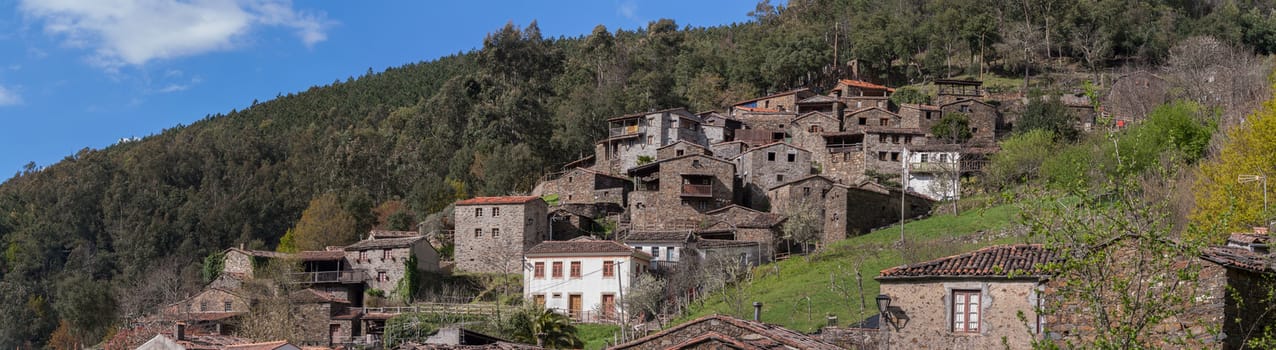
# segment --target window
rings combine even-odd
[[[802,187],[803,193],[804,196],[809,196],[811,192],[811,191],[810,187]]]
[[[898,135],[893,135],[892,138],[892,143],[898,144],[900,141],[900,136]]]
[[[866,125],[867,121],[867,118],[858,118],[858,125]]]
[[[795,162],[796,160],[796,154],[794,153],[788,153],[787,156],[787,162]]]
[[[200,301],[200,311],[203,312],[208,311],[209,306],[208,305],[208,301],[204,300],[202,301]]]
[[[368,260],[368,259],[366,255],[366,251],[359,251],[358,261],[359,260],[365,261]]]
[[[946,162],[947,162],[947,154],[945,154],[941,153],[940,155],[939,153],[939,162],[943,163]]]
[[[673,260],[673,256],[675,252],[675,247],[666,247],[666,260],[670,260],[671,261]]]
[[[784,178],[782,174],[777,174],[776,177],[776,182],[783,182],[784,180]]]
[[[562,278],[563,276],[563,266],[562,262],[553,262],[552,265],[552,277],[555,278]]]
[[[474,237],[481,237],[482,235],[482,229],[480,228],[476,228],[474,231]]]
[[[885,161],[887,158],[887,153],[885,152],[879,152],[878,157],[880,161]]]
[[[952,321],[952,331],[956,333],[978,333],[980,322],[979,318],[980,308],[980,291],[974,290],[953,290]]]
[[[822,128],[818,125],[811,125],[808,130],[811,133],[815,133],[822,132]]]
[[[602,294],[601,299],[603,315],[608,317],[613,316],[615,308],[615,295],[611,294]]]
[[[658,258],[660,249],[659,247],[653,247],[652,246],[651,251],[652,256]]]
[[[500,233],[499,228],[492,228],[491,231],[492,237],[499,237]]]
[[[567,178],[567,182],[569,183],[573,182],[573,178],[574,177],[570,176]],[[494,216],[496,216],[495,214]]]
[[[545,276],[545,266],[544,262],[534,262],[534,278],[539,279],[543,279]]]
[[[650,144],[654,144],[654,136],[650,135],[648,135],[647,138],[647,143]]]
[[[972,134],[977,134],[979,129],[977,128],[972,128],[971,131]]]
[[[579,261],[572,261],[570,264],[570,277],[575,278],[580,278],[582,275],[582,263]]]
[[[678,149],[679,150],[675,150],[675,155],[678,156],[683,156],[684,154],[684,150]]]
[[[498,217],[500,214],[499,208],[497,207],[493,207],[491,210],[491,216],[494,217]]]
[[[482,208],[475,208],[475,217],[481,217],[483,216],[483,212]]]
[[[932,119],[932,115],[931,112],[927,111],[926,113],[925,111],[925,119]]]
[[[879,126],[889,126],[889,118],[881,118],[879,121]]]
[[[898,161],[899,159],[899,152],[891,152],[891,160],[894,161]]]
[[[391,259],[392,259],[391,255],[391,251],[388,249],[382,249],[383,253],[382,260]]]
[[[602,277],[607,278],[614,277],[615,273],[614,268],[615,261],[604,261],[603,264]]]
[[[229,300],[225,300],[223,303],[223,308],[224,312],[231,312],[232,310],[232,302]]]
[[[920,154],[920,162],[922,163],[926,163],[928,160],[928,154],[924,153]]]
[[[887,135],[883,134],[879,134],[879,143],[886,143],[887,141]]]
[[[912,136],[910,135],[906,135],[904,139],[905,141],[903,142],[911,144]]]
[[[970,105],[964,104],[960,106],[960,112],[969,112],[970,110]]]
[[[388,282],[388,277],[385,271],[378,271],[377,280],[377,281],[382,282]]]
[[[768,152],[767,155],[767,160],[770,161],[774,161],[776,160],[776,156],[775,152]]]

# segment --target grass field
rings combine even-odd
[[[577,329],[577,335],[585,344],[584,349],[589,350],[602,349],[604,345],[613,340],[613,335],[620,330],[617,325],[605,324],[593,324],[584,323],[576,325]]]
[[[876,313],[874,298],[878,293],[878,284],[873,278],[882,270],[890,267],[952,255],[990,245],[1026,242],[1028,238],[1013,223],[1018,210],[1012,203],[987,208],[967,210],[959,215],[941,215],[906,223],[904,229],[908,244],[898,244],[900,233],[898,225],[886,228],[839,242],[808,258],[796,256],[784,261],[757,267],[753,281],[743,291],[727,299],[721,291],[706,298],[703,305],[694,308],[692,313],[672,323],[676,324],[708,314],[725,314],[743,318],[752,318],[752,301],[764,302],[762,321],[805,332],[813,332],[826,323],[826,315],[836,315],[842,325],[856,323]],[[857,271],[862,278],[862,289],[855,283]],[[842,288],[834,289],[831,281],[835,281]],[[735,306],[724,300],[738,300]]]

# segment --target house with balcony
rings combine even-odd
[[[651,255],[615,241],[590,239],[584,237],[567,241],[548,241],[535,245],[524,254],[523,275],[524,297],[529,303],[546,307],[583,322],[616,322],[625,312],[620,306],[622,291],[629,290],[637,276],[648,271],[652,259]]]
[[[709,144],[701,125],[702,120],[682,107],[644,113],[638,113],[608,119],[608,138],[598,141],[595,145],[595,169],[612,174],[621,174],[639,164],[639,159],[656,159],[656,149],[683,140],[704,146]]]
[[[972,80],[939,79],[934,82],[937,92],[937,96],[934,102],[938,105],[942,105],[963,100],[975,100],[982,99],[985,95],[986,91],[982,87],[982,81]]]
[[[698,226],[704,218],[704,213],[731,204],[734,197],[735,166],[732,162],[704,154],[688,154],[683,156],[666,159],[634,168],[629,171],[630,177],[635,179],[636,185],[629,199],[629,213],[632,226],[639,230],[687,229]]]
[[[937,201],[942,200],[954,200],[960,198],[960,190],[962,170],[960,145],[953,145],[921,145],[909,147],[907,163],[908,171],[907,188],[911,191]]]
[[[350,265],[350,270],[338,272],[335,276],[338,281],[344,278],[364,278],[364,285],[369,289],[389,291],[394,289],[410,267],[422,271],[439,271],[439,255],[424,236],[399,238],[371,239],[359,241],[344,248],[344,258]],[[321,276],[334,277],[331,272],[320,272],[315,274],[316,278]],[[407,265],[413,256],[417,260],[415,265]]]

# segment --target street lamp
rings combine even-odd
[[[891,298],[887,295],[883,294],[879,294],[876,299],[877,306],[882,319],[889,320],[890,316],[889,316],[888,312],[891,302]]]
[[[1262,181],[1263,189],[1263,214],[1261,215],[1266,215],[1267,211],[1267,180],[1265,175],[1239,175],[1237,180],[1241,183],[1246,183],[1258,181]]]

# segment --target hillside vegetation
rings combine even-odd
[[[365,74],[212,116],[189,125],[179,125],[143,139],[98,150],[85,149],[55,164],[30,166],[0,186],[0,347],[40,347],[55,344],[95,344],[113,330],[197,288],[202,257],[234,245],[271,249],[294,226],[301,232],[332,232],[297,224],[304,211],[327,212],[335,206],[350,215],[336,230],[358,234],[376,225],[417,221],[462,197],[529,191],[539,174],[592,151],[592,142],[606,134],[604,119],[626,113],[677,106],[703,110],[766,93],[802,86],[824,86],[853,72],[845,62],[854,62],[860,78],[897,86],[961,74],[1018,76],[1046,71],[1100,71],[1121,65],[1166,63],[1175,44],[1194,35],[1212,35],[1247,52],[1267,54],[1276,50],[1276,22],[1269,1],[1196,2],[1113,0],[1074,2],[994,2],[971,0],[892,2],[849,0],[794,1],[782,7],[760,2],[750,22],[711,28],[684,28],[670,20],[653,21],[645,29],[613,31],[602,27],[578,38],[544,38],[535,23],[522,27],[510,24],[489,35],[480,50]],[[291,236],[290,241],[313,245],[350,243]]]

